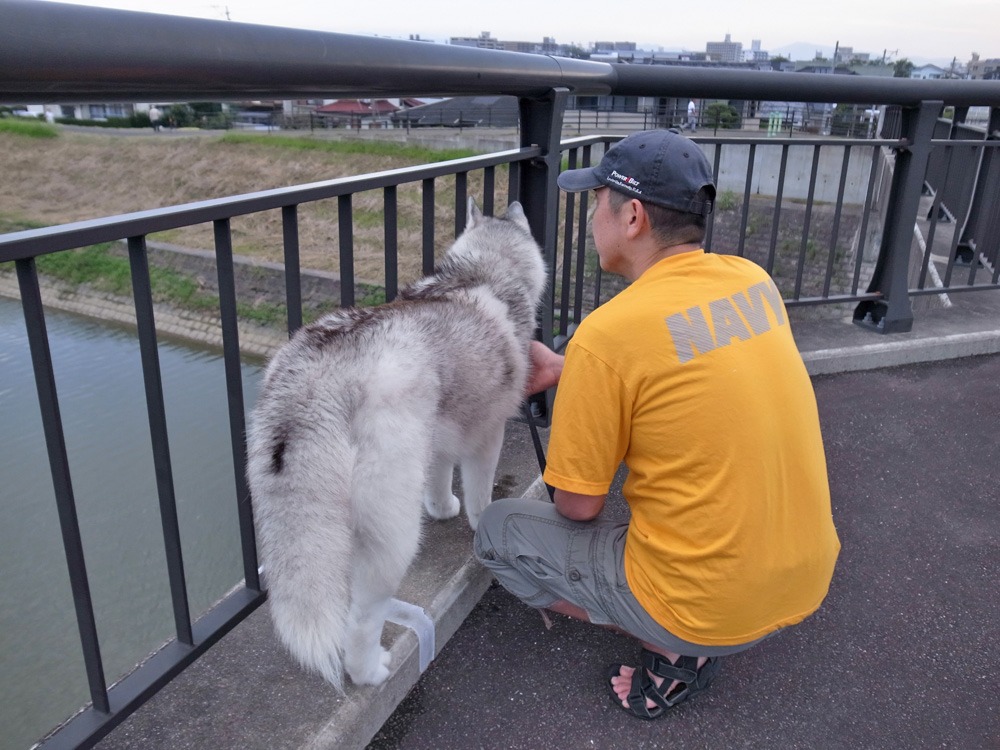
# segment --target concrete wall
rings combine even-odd
[[[785,200],[807,200],[814,148],[810,146],[793,146],[788,151],[783,196]],[[815,201],[833,203],[837,201],[845,146],[821,146],[814,197]],[[775,196],[777,192],[782,146],[768,144],[763,140],[756,148],[751,191],[753,195]],[[750,146],[724,144],[717,187],[719,192],[730,191],[741,197],[745,189]],[[848,204],[863,204],[866,195],[873,151],[868,148],[853,148],[850,156],[844,202]],[[716,145],[704,144],[703,149],[713,165]]]

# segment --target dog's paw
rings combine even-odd
[[[453,518],[459,514],[461,505],[459,498],[450,493],[445,498],[435,497],[436,498],[425,497],[425,506],[429,515],[434,519],[441,520]]]
[[[376,657],[359,664],[344,664],[353,683],[357,685],[380,685],[389,677],[389,665],[392,656],[386,649],[379,648]]]

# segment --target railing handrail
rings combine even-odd
[[[557,85],[592,93],[608,93],[613,76],[610,64],[439,44],[97,8],[31,0],[0,0],[0,101],[35,103],[81,101],[156,101],[210,99],[277,99],[350,96],[444,96],[488,93],[538,97]]]
[[[25,0],[0,0],[0,101],[38,104],[51,102],[276,99],[352,96],[437,96],[503,94],[525,97],[540,96],[554,87],[566,87],[571,93],[798,101],[917,105],[920,101],[937,100],[953,106],[1000,106],[1000,81],[970,80],[928,80],[787,73],[660,65],[615,64],[551,56],[184,17]]]

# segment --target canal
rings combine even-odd
[[[46,319],[70,467],[107,679],[110,684],[174,634],[138,343],[133,331],[58,312],[49,312]],[[0,298],[0,666],[0,747],[24,749],[89,700],[27,340],[19,301]],[[191,611],[194,616],[206,610],[242,578],[224,366],[220,352],[163,341],[159,346],[169,441]],[[242,372],[246,404],[254,403],[263,363],[245,361]]]

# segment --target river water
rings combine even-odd
[[[133,331],[51,311],[46,318],[70,468],[107,679],[109,685],[174,633],[138,343]],[[19,301],[0,299],[0,748],[24,749],[89,699],[25,328]],[[159,346],[169,442],[192,617],[204,612],[242,578],[224,366],[219,352],[163,342]],[[244,397],[248,406],[254,402],[262,370],[258,362],[243,366]]]

